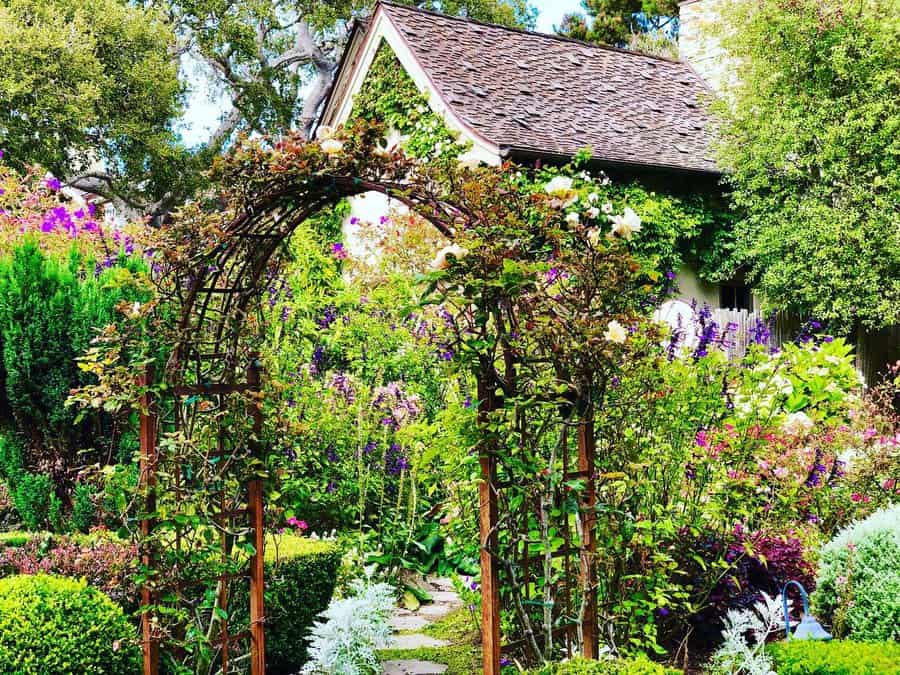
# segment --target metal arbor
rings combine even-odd
[[[265,530],[262,477],[260,371],[253,339],[259,335],[258,309],[267,271],[284,243],[300,224],[342,199],[368,191],[381,192],[409,207],[448,237],[483,215],[455,195],[452,171],[379,150],[381,130],[360,126],[338,141],[339,151],[328,155],[320,144],[288,139],[270,148],[258,142],[240,145],[221,170],[219,178],[228,189],[226,206],[215,211],[192,206],[162,228],[160,250],[163,256],[160,294],[178,313],[169,320],[171,353],[162,376],[159,399],[144,398],[141,417],[142,479],[147,498],[142,561],[149,572],[143,591],[144,675],[159,672],[160,643],[184,636],[161,630],[158,608],[166,604],[189,606],[194,590],[215,583],[215,597],[207,639],[224,674],[238,669],[237,657],[248,660],[253,675],[265,673],[265,622],[263,569]],[[489,675],[500,673],[500,580],[498,566],[498,460],[495,451],[488,445],[479,448],[482,481],[479,488],[483,671]],[[222,566],[213,574],[183,557],[166,557],[165,546],[182,553],[204,531],[218,532]],[[160,475],[168,477],[170,510],[190,509],[167,538],[151,538],[162,492],[157,482]],[[573,551],[580,559],[581,586],[593,594],[593,521],[585,514],[581,526],[587,534]],[[229,627],[229,596],[244,595],[235,584],[249,579],[249,620],[247,626]],[[479,417],[486,417],[499,406],[490,373],[478,377]],[[578,474],[590,478],[593,462],[593,433],[583,428],[578,436]],[[596,599],[581,625],[585,656],[596,656]],[[190,496],[202,489],[205,505]],[[143,382],[152,382],[152,373],[146,373]],[[180,521],[169,511],[169,522]]]

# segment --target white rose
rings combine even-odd
[[[571,178],[563,176],[556,176],[545,185],[545,192],[551,196],[564,197],[572,190],[573,182]]]
[[[613,204],[610,202],[606,202],[601,207],[604,214],[611,214],[613,211]]]
[[[332,138],[328,138],[321,141],[320,146],[324,153],[330,156],[336,155],[343,151],[344,144],[340,141]]]
[[[600,210],[596,207],[590,207],[585,214],[592,219],[596,219],[600,214]]]
[[[641,230],[641,218],[629,207],[627,207],[622,215],[614,216],[608,216],[613,224],[612,232],[616,235],[629,240],[633,234]]]
[[[627,331],[618,321],[614,320],[609,323],[606,331],[604,335],[605,339],[611,342],[622,344],[627,340]]]
[[[567,214],[565,219],[567,223],[574,225],[578,224],[580,220],[579,214],[576,212],[571,212]]]
[[[461,259],[467,255],[467,250],[456,244],[451,244],[439,250],[431,264],[431,268],[437,270],[442,270],[448,267],[447,255],[453,255],[457,260]]]
[[[316,134],[316,138],[320,140],[324,140],[332,138],[334,134],[334,130],[331,126],[323,125],[318,128]]]

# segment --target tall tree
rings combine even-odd
[[[156,12],[130,6],[119,0],[0,0],[0,148],[4,148],[5,160],[19,165],[38,163],[61,177],[78,177],[86,187],[114,191],[124,196],[157,192],[172,179],[171,164],[178,154],[171,122],[180,112],[181,86],[173,57],[175,36],[164,18]],[[103,182],[94,176],[102,165]]]
[[[733,188],[734,202],[747,216],[737,225],[739,256],[768,306],[796,311],[831,323],[835,328],[849,330],[858,325],[874,328],[900,322],[900,106],[900,17],[896,0],[742,0],[728,6],[721,37],[736,75],[726,97],[714,107],[721,119],[719,158]]]
[[[329,88],[351,21],[371,13],[375,0],[36,0],[0,0],[0,141],[10,157],[21,163],[39,162],[75,187],[95,192],[157,218],[187,198],[201,182],[202,172],[238,132],[275,134],[298,128],[309,133]],[[173,131],[184,91],[198,67],[228,103],[216,128],[196,147],[187,150]],[[536,13],[526,0],[429,0],[409,4],[492,22],[533,28]]]
[[[582,13],[569,14],[564,17],[562,23],[557,29],[561,34],[574,38],[608,45],[621,46],[629,44],[632,35],[666,29],[670,28],[678,16],[678,0],[581,0],[587,17]]]

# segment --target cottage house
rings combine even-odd
[[[701,196],[710,201],[721,200],[721,173],[711,154],[712,127],[703,102],[727,85],[729,72],[718,44],[703,29],[705,22],[714,21],[723,0],[687,0],[681,5],[680,61],[454,17],[380,1],[369,19],[353,26],[319,125],[337,126],[353,118],[358,97],[386,52],[421,93],[429,108],[468,148],[459,160],[495,165],[508,160],[526,166],[567,162],[582,148],[591,148],[593,168],[602,169],[613,181],[636,182],[661,193],[682,196]],[[717,283],[705,282],[699,266],[687,257],[676,273],[682,311],[692,300],[718,310],[720,322],[736,320],[745,327],[755,321],[756,299],[740,277]],[[352,222],[374,222],[390,208],[382,194],[354,197],[345,226],[352,247]],[[868,349],[870,364],[862,364],[870,381],[897,342],[883,336],[861,343],[861,351]],[[781,319],[775,339],[783,338],[796,329],[797,321]]]

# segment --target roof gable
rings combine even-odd
[[[447,16],[380,1],[371,27],[387,18],[392,36],[415,61],[419,82],[433,92],[431,106],[486,147],[495,147],[501,155],[569,156],[589,145],[595,158],[608,163],[693,172],[718,173],[710,152],[710,122],[702,103],[710,90],[686,63]]]

